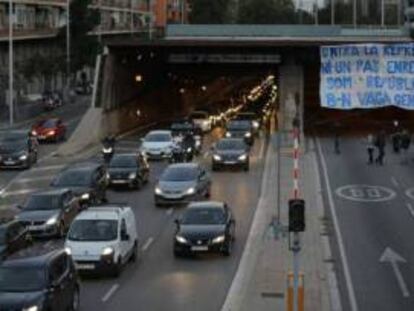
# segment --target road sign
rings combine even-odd
[[[335,193],[341,198],[357,202],[383,202],[391,200],[395,198],[396,194],[394,190],[384,187],[376,185],[346,185],[336,189]]]

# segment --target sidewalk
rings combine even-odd
[[[239,302],[234,303],[234,283],[229,293],[233,297],[228,297],[222,311],[247,311],[256,310],[265,311],[286,310],[287,276],[288,272],[292,271],[293,257],[289,249],[286,227],[288,223],[288,201],[291,197],[293,192],[293,161],[291,143],[291,137],[283,137],[280,159],[280,184],[281,220],[282,226],[271,226],[272,219],[277,215],[277,156],[277,137],[273,134],[268,151],[269,163],[264,169],[271,172],[270,176],[265,177],[265,184],[272,186],[262,189],[262,196],[255,217],[260,215],[261,221],[259,232],[254,233],[255,239],[254,250],[247,249],[251,271],[244,271],[245,278],[241,281],[236,274],[235,282],[245,282],[238,286]],[[306,200],[306,232],[301,236],[302,248],[300,255],[300,264],[301,270],[304,274],[305,292],[305,310],[320,311],[341,310],[336,288],[336,277],[333,272],[329,247],[324,225],[325,220],[316,157],[316,150],[312,141],[306,155],[301,152],[300,165],[300,196]],[[239,270],[250,268],[241,262]],[[252,227],[252,231],[257,223],[255,218]]]

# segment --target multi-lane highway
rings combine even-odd
[[[320,145],[320,153],[321,174],[329,184],[325,189],[325,203],[331,206],[331,220],[337,219],[337,232],[342,238],[335,237],[338,267],[342,268],[339,274],[344,305],[344,310],[383,311],[397,310],[401,311],[414,309],[414,245],[412,238],[414,223],[414,200],[413,191],[414,183],[412,155],[397,155],[392,153],[390,145],[387,147],[385,166],[367,165],[368,158],[365,143],[362,138],[344,139],[341,143],[341,155],[333,154],[333,139],[322,139]]]
[[[171,310],[219,310],[223,302],[237,268],[249,230],[259,197],[266,145],[266,140],[262,137],[257,139],[251,151],[251,164],[249,173],[242,170],[230,170],[212,173],[212,200],[226,201],[233,209],[237,223],[236,230],[236,242],[231,256],[213,255],[200,256],[193,258],[174,258],[172,249],[175,226],[174,221],[182,212],[183,207],[157,208],[154,204],[154,185],[167,164],[166,162],[151,162],[151,172],[150,183],[139,191],[124,190],[108,191],[108,202],[123,202],[131,206],[135,214],[140,238],[141,257],[139,263],[128,265],[119,278],[86,278],[81,281],[81,310],[136,310],[139,305],[148,310],[165,310],[166,306]],[[63,165],[48,165],[46,160],[40,167],[35,168],[14,180],[11,188],[6,192],[6,196],[12,196],[14,201],[21,201],[29,193],[46,187]],[[211,165],[210,147],[222,133],[217,129],[205,137],[203,152],[196,160],[209,169]],[[116,148],[119,152],[138,151],[139,135],[133,135],[117,142]],[[46,243],[60,245],[60,240]],[[93,160],[99,160],[100,155],[96,155]]]

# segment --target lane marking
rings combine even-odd
[[[366,203],[375,202],[383,202],[391,200],[396,197],[396,192],[391,189],[382,186],[372,185],[355,184],[353,185],[347,185],[337,188],[335,192],[337,196],[341,197],[341,198],[357,202],[362,202]]]
[[[265,147],[265,143],[263,139],[260,140],[261,145],[259,155],[259,159],[262,159],[264,157]]]
[[[391,177],[391,181],[392,183],[395,187],[399,187],[399,184],[397,180],[393,177]]]
[[[174,208],[169,208],[166,212],[166,213],[168,216],[172,215],[174,210],[172,209]]]
[[[144,253],[147,249],[148,251],[148,249],[154,241],[154,239],[155,238],[151,237],[150,238],[149,237],[144,245],[143,244],[142,251],[144,251]]]
[[[348,293],[350,306],[352,311],[359,311],[356,299],[355,292],[350,272],[350,270],[344,244],[341,230],[340,230],[338,218],[332,192],[330,180],[327,171],[327,166],[325,156],[322,151],[321,145],[319,139],[320,138],[316,138],[317,148],[321,158],[322,169],[326,185],[329,204],[329,208],[333,219],[333,222],[338,244],[341,259]]]
[[[33,171],[41,171],[54,170],[58,170],[66,166],[66,164],[60,164],[58,165],[53,165],[38,167],[34,167],[28,172]]]
[[[108,301],[111,297],[118,289],[120,285],[118,284],[114,284],[105,295],[102,299],[103,304],[104,303]]]
[[[414,208],[411,203],[406,203],[406,207],[407,207],[411,215],[414,217]]]

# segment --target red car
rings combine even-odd
[[[57,118],[52,118],[48,119],[45,119],[38,122],[32,127],[32,134],[37,137],[38,141],[54,141],[54,142],[65,139],[66,131],[67,130],[61,119]]]

